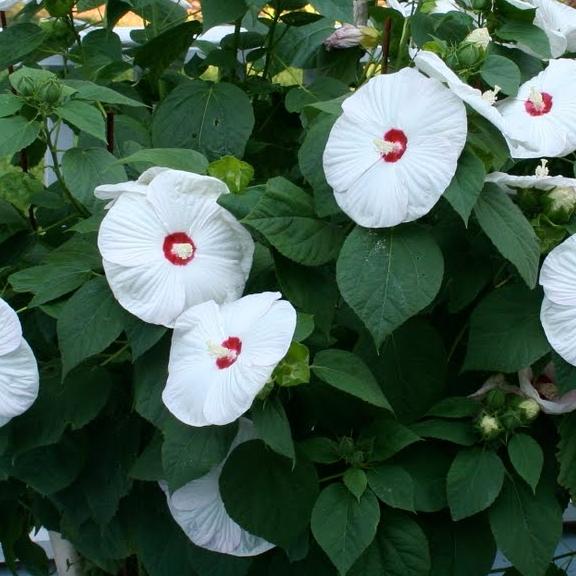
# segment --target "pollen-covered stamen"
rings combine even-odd
[[[553,103],[553,97],[548,93],[539,91],[535,87],[531,87],[529,96],[525,103],[525,108],[528,114],[532,116],[540,116],[546,114],[551,110]]]
[[[185,232],[176,232],[165,237],[163,245],[163,249],[164,255],[168,261],[175,265],[182,266],[188,264],[195,257],[196,247],[191,238]]]
[[[536,167],[535,172],[535,176],[540,177],[545,177],[549,176],[549,170],[547,166],[549,160],[545,159],[541,159],[541,163],[540,166]]]
[[[497,102],[498,98],[497,97],[501,90],[501,87],[497,85],[496,84],[493,90],[488,90],[482,93],[482,99],[487,102],[491,105],[493,105]]]
[[[220,344],[217,344],[213,342],[207,342],[208,353],[215,358],[216,364],[219,369],[224,369],[229,367],[235,363],[242,350],[242,341],[237,337],[229,337]]]
[[[405,134],[402,130],[392,129],[387,131],[383,138],[374,140],[374,145],[384,161],[392,163],[398,161],[405,153],[407,146],[407,138]]]

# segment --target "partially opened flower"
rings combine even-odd
[[[238,525],[227,513],[219,489],[219,480],[225,461],[204,476],[187,484],[170,495],[164,482],[160,485],[166,494],[170,511],[174,519],[192,542],[198,546],[216,552],[241,557],[255,556],[270,550],[275,545],[249,533]],[[243,417],[239,422],[238,434],[232,444],[230,452],[239,445],[256,437],[253,424]]]
[[[551,251],[545,259],[540,272],[540,283],[544,289],[544,297],[541,310],[541,321],[548,340],[556,352],[570,364],[576,365],[576,321],[576,235],[573,235]]]
[[[530,3],[537,8],[536,17],[534,23],[541,28],[548,34],[555,34],[564,38],[567,52],[572,52],[576,51],[576,9],[566,3],[561,2],[557,0],[530,0]],[[562,54],[555,53],[554,46],[551,41],[552,53],[553,58]]]
[[[543,412],[549,414],[562,414],[574,411],[576,408],[576,389],[561,395],[555,383],[555,375],[553,365],[549,364],[541,375],[536,378],[531,368],[523,369],[518,372],[519,383],[522,391],[527,397],[537,402]]]
[[[166,406],[178,419],[191,426],[224,425],[234,421],[250,408],[255,397],[267,383],[275,367],[286,354],[292,341],[296,323],[296,312],[289,302],[282,300],[279,293],[266,292],[246,296],[237,301],[219,306],[213,300],[189,309],[176,320],[170,356],[168,380],[162,396]]]
[[[532,158],[564,156],[576,150],[576,100],[573,96],[576,92],[576,62],[568,59],[551,60],[547,68],[537,76],[522,85],[516,97],[511,97],[497,103],[496,106],[503,116],[506,124],[515,133],[524,131],[524,144],[519,144],[508,139],[513,158]]]
[[[4,300],[0,299],[0,426],[5,425],[13,418],[25,412],[33,403],[38,396],[39,377],[37,365],[34,355],[30,347],[23,338],[20,322],[15,312]]]
[[[210,300],[221,302],[233,301],[241,296],[251,267],[254,244],[249,234],[230,213],[217,204],[218,195],[229,191],[218,179],[174,170],[165,170],[156,174],[148,184],[130,183],[116,199],[103,220],[99,231],[98,242],[107,279],[115,296],[123,307],[146,322],[171,326],[179,315],[189,307]]]
[[[397,73],[375,77],[342,103],[343,113],[333,126],[323,156],[324,171],[340,208],[358,224],[371,228],[388,227],[415,220],[429,212],[447,187],[455,173],[458,159],[465,143],[467,131],[466,113],[463,103],[448,89],[435,79],[428,78],[414,69],[406,68]]]
[[[523,143],[523,131],[514,126],[508,126],[501,113],[495,106],[500,91],[499,87],[484,92],[467,84],[456,75],[443,61],[439,56],[432,52],[421,50],[414,58],[414,63],[421,72],[446,84],[455,95],[499,129],[510,141]]]
[[[360,46],[366,49],[374,48],[379,44],[380,34],[375,28],[367,26],[357,26],[350,24],[345,24],[338,28],[323,42],[327,50],[336,49],[342,49]]]

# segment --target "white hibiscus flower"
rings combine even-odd
[[[95,194],[115,199],[100,227],[98,242],[107,279],[116,298],[123,307],[144,321],[171,327],[178,316],[189,307],[210,300],[221,302],[233,301],[241,296],[251,267],[254,245],[249,234],[230,213],[217,204],[218,195],[229,192],[227,187],[217,179],[174,170],[164,170],[150,175],[149,183],[126,183],[117,187],[112,194],[110,186],[98,188]]]
[[[555,0],[530,0],[530,3],[537,8],[536,17],[534,23],[544,30],[549,35],[555,35],[564,38],[565,50],[572,52],[576,52],[576,9],[562,2]],[[552,57],[557,57],[563,53],[555,53],[554,46],[551,41],[552,53]]]
[[[521,86],[516,97],[511,97],[497,103],[496,106],[513,133],[524,132],[524,145],[508,140],[514,158],[537,158],[545,156],[552,157],[564,156],[576,150],[576,100],[574,96],[576,89],[576,62],[567,58],[550,61],[545,70]]]
[[[336,200],[342,210],[354,221],[364,227],[373,228],[389,227],[415,220],[428,213],[448,186],[456,170],[457,162],[466,140],[467,126],[465,106],[453,93],[436,80],[428,78],[414,69],[405,68],[397,73],[375,77],[342,103],[343,113],[333,126],[323,156],[324,171],[328,182],[334,190]]]
[[[29,345],[23,338],[20,322],[15,312],[4,300],[0,299],[0,426],[7,424],[11,419],[25,412],[33,403],[38,396],[39,378],[37,364],[33,353]]]
[[[523,143],[523,131],[515,127],[507,125],[501,113],[495,106],[500,91],[499,87],[484,92],[469,85],[460,79],[443,61],[438,55],[428,51],[419,51],[414,58],[415,65],[421,72],[446,84],[454,94],[478,113],[489,121],[496,127],[510,140],[516,143]]]
[[[548,340],[556,352],[570,364],[576,365],[576,340],[574,336],[576,332],[576,235],[573,235],[551,251],[544,261],[540,274],[540,283],[544,289],[544,298],[541,310],[541,321]]]
[[[219,488],[219,480],[226,458],[223,462],[204,476],[187,484],[170,495],[165,483],[159,484],[166,494],[170,511],[174,519],[192,542],[198,546],[215,552],[242,557],[255,556],[272,549],[274,545],[243,530],[226,512]],[[253,424],[243,417],[239,422],[238,433],[232,444],[230,452],[239,445],[256,437]]]
[[[522,391],[527,397],[537,402],[541,409],[544,413],[556,415],[571,412],[576,409],[576,390],[570,391],[562,395],[559,394],[558,389],[555,383],[555,372],[552,364],[549,364],[544,371],[539,377],[535,378],[531,368],[523,369],[518,372],[519,383]]]
[[[246,296],[235,302],[219,305],[211,300],[189,309],[176,320],[170,356],[168,380],[162,396],[165,406],[181,421],[192,426],[223,425],[234,421],[250,408],[254,399],[268,381],[274,369],[287,352],[291,343],[296,323],[296,312],[290,303],[281,299],[281,293],[266,292]]]

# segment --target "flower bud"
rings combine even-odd
[[[526,423],[531,421],[535,419],[538,415],[540,411],[540,407],[538,403],[532,399],[528,398],[523,400],[518,404],[517,408],[519,412],[521,417]]]
[[[62,97],[62,88],[59,82],[55,79],[49,79],[43,83],[40,87],[38,91],[38,95],[39,99],[47,104],[54,106],[58,105]]]
[[[479,49],[486,50],[492,39],[487,28],[478,28],[469,33],[467,37],[464,40],[463,44],[469,44]]]
[[[460,46],[458,49],[457,54],[458,63],[460,67],[470,67],[478,64],[483,57],[483,49],[473,44],[464,42]]]
[[[19,80],[18,85],[18,91],[22,97],[29,97],[33,96],[36,88],[35,84],[30,77],[24,76]]]
[[[546,194],[543,200],[543,213],[553,222],[559,224],[564,224],[568,222],[576,210],[576,188],[570,187],[557,187]]]
[[[357,46],[361,46],[366,49],[374,48],[380,42],[380,33],[374,28],[366,26],[362,26],[358,27],[351,24],[344,24],[326,39],[324,43],[327,50],[349,48]]]
[[[503,429],[499,420],[499,419],[494,416],[488,414],[484,414],[480,419],[478,423],[478,427],[482,436],[486,440],[490,440],[494,439],[499,436]]]
[[[500,389],[492,389],[486,396],[486,406],[491,410],[498,410],[504,406],[506,401],[506,394]]]

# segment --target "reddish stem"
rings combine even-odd
[[[390,49],[391,35],[392,22],[391,18],[386,18],[384,25],[384,30],[382,42],[382,61],[381,70],[382,74],[386,74],[388,71],[388,65]]]
[[[114,135],[114,112],[107,112],[106,117],[107,144],[107,150],[111,153],[113,153],[115,144]]]
[[[0,10],[0,23],[3,29],[7,28],[7,20],[5,11]]]

